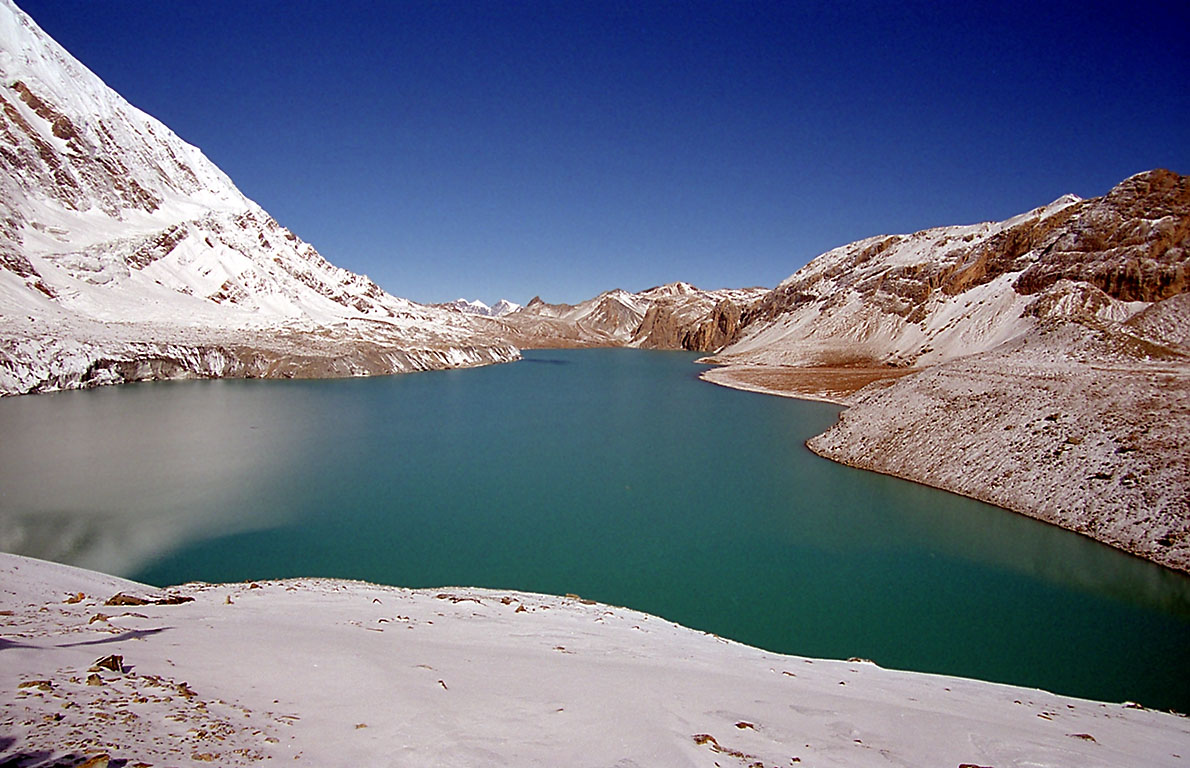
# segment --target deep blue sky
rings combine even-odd
[[[388,2],[17,0],[44,29],[126,98],[205,151],[250,197],[339,266],[368,274],[390,292],[428,303],[456,298],[577,301],[614,287],[638,290],[680,278],[705,288],[774,285],[824,250],[870,235],[1005,218],[1069,193],[1098,196],[1128,175],[1159,166],[1190,173],[1190,11],[1186,3],[965,3],[539,2],[460,0]]]

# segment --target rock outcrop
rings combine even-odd
[[[1165,169],[1130,177],[1101,198],[1072,207],[1059,232],[1045,238],[1036,258],[1015,281],[1014,290],[1025,295],[1039,294],[1063,280],[1086,283],[1115,299],[1127,302],[1157,302],[1185,292],[1188,288],[1187,249],[1190,245],[1190,185],[1186,178]]]
[[[833,365],[843,364],[924,365],[991,349],[1031,328],[1037,315],[1093,316],[1106,321],[1121,321],[1148,304],[1183,292],[1186,286],[1190,186],[1186,178],[1163,169],[1128,178],[1104,197],[1082,200],[1070,196],[1003,222],[932,229],[910,235],[879,236],[849,244],[818,257],[745,312],[741,337],[716,358],[721,362]]]

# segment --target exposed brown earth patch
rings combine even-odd
[[[849,404],[853,395],[861,389],[877,382],[891,383],[900,377],[920,372],[916,369],[881,367],[802,367],[784,366],[730,365],[705,371],[699,377],[705,381],[738,389],[782,396]]]

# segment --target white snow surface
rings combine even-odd
[[[245,766],[271,760],[318,766],[797,766],[1183,766],[1190,751],[1190,720],[1170,714],[951,677],[892,671],[861,661],[827,661],[765,652],[630,610],[567,597],[471,588],[412,590],[325,578],[221,585],[193,584],[162,590],[80,569],[12,555],[0,555],[0,729],[0,760],[101,758],[153,764]],[[179,604],[105,605],[117,593],[147,599],[190,598]],[[96,670],[95,663],[112,654],[121,657]]]

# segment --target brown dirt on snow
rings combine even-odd
[[[828,401],[846,404],[857,391],[875,382],[891,382],[906,375],[920,372],[921,369],[881,367],[808,367],[778,366],[730,365],[705,371],[701,376],[704,380],[725,386],[786,396]]]

